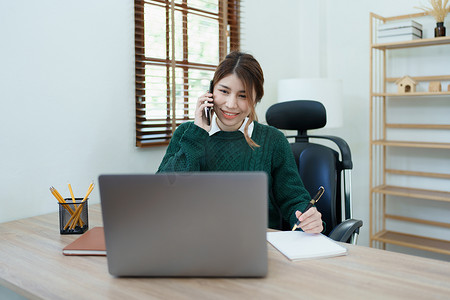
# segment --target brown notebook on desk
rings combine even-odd
[[[105,240],[103,227],[94,227],[82,235],[77,239],[65,247],[63,249],[63,255],[89,255],[106,256],[106,251]]]

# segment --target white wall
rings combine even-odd
[[[262,102],[257,105],[257,113],[260,121],[265,121],[265,112],[270,105],[276,102],[278,80],[282,78],[298,77],[300,74],[300,57],[298,54],[300,47],[300,21],[298,14],[300,10],[300,6],[298,1],[286,0],[278,0],[276,5],[265,6],[262,1],[254,0],[244,0],[242,17],[243,21],[241,48],[242,51],[250,53],[259,61],[263,70],[265,78],[265,94]]]
[[[0,222],[56,211],[56,202],[48,189],[52,185],[68,196],[66,185],[70,181],[77,195],[84,195],[89,183],[102,173],[119,172],[155,172],[166,148],[137,149],[134,145],[134,44],[133,1],[120,0],[74,1],[46,0],[38,1],[24,0],[0,2],[0,215]],[[369,11],[385,16],[417,12],[413,7],[421,4],[420,0],[385,0],[369,1],[347,0],[334,1],[326,0],[278,0],[276,6],[266,5],[260,0],[245,0],[243,11],[244,22],[242,49],[255,55],[262,65],[266,76],[265,96],[257,111],[263,122],[266,108],[276,102],[278,79],[297,77],[330,77],[343,79],[345,118],[344,128],[319,131],[339,135],[347,139],[353,151],[354,165],[353,178],[354,216],[365,221],[359,244],[368,245],[369,211],[368,205],[369,147]],[[90,195],[93,202],[99,202],[98,188]]]
[[[69,196],[66,183],[70,182],[77,196],[83,197],[91,181],[96,181],[99,174],[105,172],[154,172],[159,164],[165,149],[137,149],[134,145],[134,1],[117,0],[75,1],[41,0],[0,1],[0,115],[0,222],[57,210],[56,201],[48,190],[53,185],[65,196]],[[99,201],[98,189],[94,189],[90,198],[94,203]]]

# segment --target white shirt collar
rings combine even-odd
[[[209,132],[210,137],[211,136],[216,133],[220,131],[221,131],[217,123],[217,118],[215,114],[212,117],[211,128]],[[251,137],[252,135],[253,130],[254,126],[254,122],[251,122],[251,123],[248,128],[248,136]],[[250,118],[246,117],[243,123],[239,129],[243,134],[245,126],[249,119]]]

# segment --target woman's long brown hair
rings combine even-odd
[[[223,78],[231,74],[235,74],[243,83],[246,95],[246,98],[249,103],[251,110],[249,116],[249,120],[244,129],[244,135],[246,140],[250,147],[260,147],[251,138],[248,134],[248,127],[253,121],[257,121],[257,117],[255,109],[256,104],[260,102],[264,94],[264,90],[263,86],[264,82],[264,77],[262,69],[259,63],[252,55],[245,53],[235,51],[230,53],[229,53],[216,69],[213,80],[213,86]]]

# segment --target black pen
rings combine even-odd
[[[309,203],[303,212],[304,213],[314,205],[320,198],[323,195],[324,191],[324,187],[322,186],[320,186],[317,193]],[[292,229],[292,231],[294,231],[300,227],[300,221],[297,221],[297,222]]]

